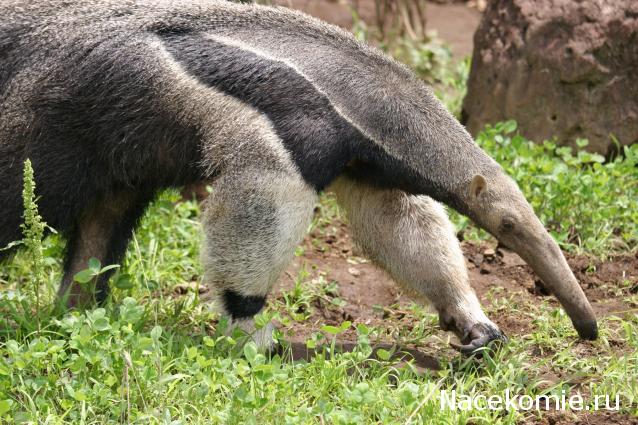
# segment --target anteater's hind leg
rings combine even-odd
[[[470,351],[503,336],[496,326],[486,317],[470,284],[464,258],[453,228],[442,206],[427,196],[413,196],[398,190],[388,190],[376,188],[347,177],[340,177],[329,188],[336,193],[339,204],[345,209],[351,225],[354,239],[364,252],[414,295],[429,300],[438,311],[441,325],[446,330],[453,330],[467,346],[462,351]]]
[[[14,176],[7,176],[5,172],[5,175],[0,174],[0,263],[10,257],[16,251],[17,245],[10,249],[4,249],[12,242],[22,239],[22,230],[20,226],[22,223],[23,208],[21,194],[22,190],[21,179]],[[4,153],[0,151],[0,156]]]
[[[202,261],[205,272],[205,282],[213,285],[219,307],[231,320],[232,326],[238,326],[250,334],[261,348],[269,348],[272,343],[272,326],[255,330],[253,318],[265,305],[268,293],[292,258],[295,248],[301,241],[310,222],[317,193],[306,184],[296,172],[252,169],[224,174],[213,185],[213,192],[204,203],[203,218],[205,241],[202,251]]]
[[[88,260],[92,257],[97,258],[103,265],[120,264],[134,229],[152,196],[142,196],[127,192],[122,192],[104,198],[85,211],[80,217],[69,237],[64,266],[64,274],[57,296],[69,307],[79,307],[86,306],[96,301],[100,303],[105,301],[109,292],[108,281],[113,271],[107,272],[99,276],[95,288],[95,295],[88,286],[74,281],[74,275],[80,271],[87,268]]]

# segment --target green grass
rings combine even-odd
[[[581,389],[589,401],[596,394],[620,395],[622,413],[638,415],[638,317],[635,311],[602,319],[600,340],[594,344],[578,342],[568,319],[561,310],[546,302],[526,303],[501,290],[492,291],[488,315],[505,314],[533,318],[533,330],[510,336],[510,343],[492,357],[464,360],[446,346],[448,335],[435,329],[436,317],[416,304],[403,313],[417,325],[410,331],[400,329],[393,336],[403,342],[418,344],[442,359],[442,371],[424,371],[410,364],[398,365],[382,352],[373,360],[371,341],[388,336],[382,328],[345,323],[342,328],[318,325],[307,343],[328,342],[327,352],[308,361],[291,362],[285,355],[268,358],[226,335],[211,305],[200,299],[198,289],[201,270],[197,259],[200,236],[197,205],[192,202],[176,203],[179,195],[168,191],[148,210],[114,282],[113,298],[105,308],[61,314],[53,313],[53,295],[60,276],[61,240],[54,235],[39,245],[37,233],[28,233],[24,251],[0,269],[0,418],[0,422],[31,423],[353,423],[515,423],[538,413],[479,410],[465,411],[440,410],[440,389],[461,394],[502,394],[505,389],[528,395],[571,393]],[[637,239],[638,205],[636,165],[638,148],[626,149],[626,159],[603,164],[597,156],[556,147],[549,143],[534,145],[513,133],[514,124],[506,123],[490,128],[477,139],[512,174],[563,247],[599,256],[635,249]],[[271,304],[264,317],[277,317],[282,323],[307,322],[316,301],[340,307],[339,287],[324,279],[313,279],[301,270],[293,288]],[[324,197],[312,227],[320,232],[340,216],[331,197]],[[346,329],[356,333],[359,342],[354,352],[329,355],[331,341]],[[638,301],[630,287],[616,287],[616,294],[629,308]],[[30,228],[38,228],[37,210],[31,209]],[[477,233],[461,221],[468,238]]]

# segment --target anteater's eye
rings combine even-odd
[[[506,217],[502,219],[501,226],[501,230],[504,232],[510,232],[514,229],[515,225],[514,221],[511,217]]]

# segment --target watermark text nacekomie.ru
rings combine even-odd
[[[512,394],[508,388],[503,395],[497,394],[489,396],[482,394],[473,395],[457,394],[455,390],[450,391],[440,390],[440,410],[524,410],[570,410],[574,411],[587,410],[605,410],[616,411],[620,409],[620,398],[617,393],[613,399],[608,395],[601,395],[593,396],[593,404],[586,404],[585,400],[579,393],[569,396],[563,391],[558,395],[538,395],[533,397],[529,395]]]

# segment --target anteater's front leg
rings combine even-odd
[[[399,283],[414,295],[429,300],[439,313],[440,323],[443,329],[454,331],[464,345],[459,347],[462,351],[471,352],[493,340],[504,338],[497,326],[486,317],[470,284],[464,258],[452,226],[442,206],[426,196],[413,196],[398,190],[379,189],[346,177],[341,177],[330,187],[336,194],[340,205],[345,209],[351,225],[354,239],[367,256],[383,268]]]
[[[223,313],[230,318],[232,326],[238,326],[250,334],[257,345],[264,349],[270,348],[272,341],[272,326],[255,330],[253,318],[264,307],[268,293],[292,258],[295,248],[301,241],[310,222],[317,193],[306,184],[296,172],[252,168],[228,173],[214,181],[212,193],[203,204],[203,222],[205,238],[202,254],[205,283],[213,286],[217,301]]]

